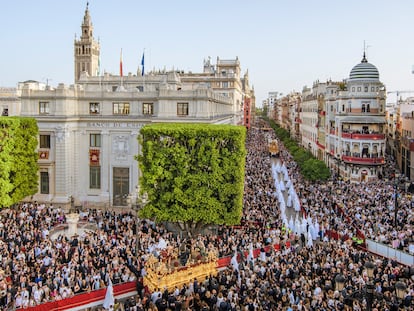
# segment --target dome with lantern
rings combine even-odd
[[[349,80],[352,81],[363,81],[361,80],[368,81],[366,80],[375,81],[379,81],[379,72],[377,68],[372,64],[367,61],[366,57],[364,52],[363,58],[360,63],[353,67],[350,73]]]

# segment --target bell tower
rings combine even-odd
[[[99,72],[100,68],[99,67],[100,45],[98,41],[94,40],[93,35],[93,28],[90,16],[88,7],[90,3],[87,3],[82,25],[81,26],[82,32],[81,36],[79,40],[75,37],[74,48],[75,84],[80,80],[81,73],[86,72],[90,76],[96,76],[100,74]]]

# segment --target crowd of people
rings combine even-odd
[[[373,310],[395,310],[397,302],[407,310],[413,310],[414,283],[412,267],[406,267],[391,259],[378,258],[354,246],[345,239],[331,239],[323,232],[336,231],[343,237],[354,237],[358,228],[368,237],[406,250],[412,242],[413,212],[410,197],[400,190],[399,202],[398,227],[395,226],[394,211],[393,184],[385,180],[360,184],[334,179],[326,183],[310,183],[302,179],[298,168],[292,157],[281,145],[280,160],[288,169],[290,179],[297,192],[306,215],[318,221],[320,230],[316,244],[305,243],[296,235],[287,229],[281,217],[280,205],[275,195],[275,189],[267,147],[268,136],[275,134],[253,128],[249,131],[246,146],[247,150],[244,207],[241,225],[235,227],[221,226],[215,231],[185,239],[180,235],[169,231],[161,224],[137,218],[130,212],[120,212],[89,209],[84,214],[85,220],[96,225],[96,229],[71,238],[61,235],[52,239],[51,234],[55,225],[66,223],[65,212],[58,207],[34,202],[21,204],[2,213],[0,217],[0,254],[1,258],[0,283],[0,305],[5,309],[22,308],[60,299],[106,287],[110,281],[114,284],[131,281],[136,281],[138,294],[114,305],[122,310],[217,310],[221,311],[290,310],[365,310],[367,300],[356,295],[363,292],[368,281],[374,282],[376,297]],[[195,248],[199,251],[215,250],[219,257],[233,256],[232,264],[215,276],[200,280],[195,279],[184,286],[169,292],[163,289],[152,292],[144,285],[145,263],[150,255],[158,257],[164,252],[174,253],[185,264]],[[398,302],[393,288],[399,280],[407,285],[405,298]],[[375,277],[371,281],[363,267],[367,261],[375,263]],[[334,279],[339,275],[345,276],[345,289],[338,291]],[[260,257],[243,256],[253,247],[260,250]],[[274,249],[271,245],[280,245],[280,250]]]

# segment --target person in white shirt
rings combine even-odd
[[[33,294],[32,292],[33,298],[36,304],[40,304],[42,299],[42,293],[39,289],[38,285],[36,283],[33,288]]]
[[[18,309],[23,307],[23,299],[21,293],[22,292],[17,292],[17,294],[15,296],[15,308]]]

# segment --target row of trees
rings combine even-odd
[[[38,156],[36,150],[38,143],[38,127],[35,119],[16,117],[0,117],[0,207],[8,207],[20,201],[25,197],[36,193],[38,188],[38,166],[37,162]]]
[[[324,162],[315,158],[310,151],[305,149],[297,144],[297,142],[291,138],[289,132],[279,126],[272,120],[267,120],[272,128],[274,129],[276,135],[283,143],[299,166],[302,176],[306,179],[312,181],[318,181],[327,180],[331,175],[330,171]]]

